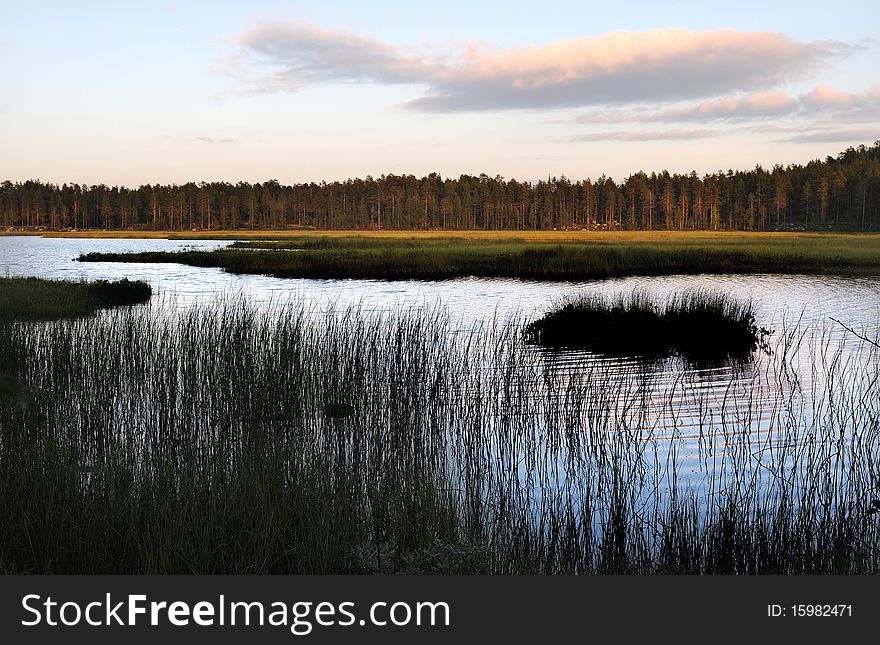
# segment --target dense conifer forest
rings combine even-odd
[[[271,229],[520,230],[587,229],[660,230],[818,230],[873,231],[880,229],[880,140],[869,147],[863,145],[807,164],[705,174],[635,173],[619,183],[609,177],[573,181],[565,176],[529,183],[482,175],[446,179],[435,173],[420,178],[410,175],[387,175],[342,181],[283,185],[276,180],[253,184],[216,182],[175,185],[145,185],[135,189],[117,186],[44,183],[38,180],[0,183],[0,226],[10,228],[157,230]]]

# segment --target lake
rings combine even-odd
[[[22,332],[22,345],[62,376],[45,379],[46,432],[67,436],[120,428],[121,455],[142,451],[142,436],[161,459],[167,452],[186,465],[206,443],[224,469],[256,445],[271,455],[280,450],[282,478],[330,460],[333,482],[353,468],[358,490],[383,497],[384,486],[402,486],[418,475],[453,499],[463,526],[479,526],[479,540],[505,545],[515,554],[520,535],[533,547],[554,536],[581,541],[623,530],[622,542],[649,550],[653,559],[688,530],[696,546],[733,521],[736,539],[763,540],[765,519],[776,512],[780,531],[801,530],[804,545],[820,530],[832,534],[837,510],[862,531],[867,500],[877,496],[876,461],[880,396],[880,350],[830,319],[835,318],[872,340],[880,328],[880,278],[773,275],[716,275],[636,277],[577,283],[482,279],[436,281],[288,280],[170,264],[77,263],[81,253],[216,248],[226,241],[102,240],[1,237],[0,270],[7,275],[76,279],[146,279],[155,289],[151,304],[137,309],[149,321],[197,314],[193,324],[171,327],[188,336],[180,344],[162,328],[119,315],[137,334],[114,330],[115,311],[48,331],[60,354],[41,353],[41,331]],[[758,325],[773,329],[770,354],[757,351],[752,361],[696,367],[677,359],[608,358],[582,351],[548,351],[523,344],[515,326],[543,314],[556,300],[580,293],[627,293],[637,288],[661,296],[694,289],[709,289],[754,302]],[[269,317],[289,311],[307,313],[305,333],[294,323],[281,333],[239,314],[211,318],[211,311],[231,297],[244,299]],[[607,555],[601,542],[579,543],[561,557],[560,571],[588,570]],[[66,367],[69,347],[76,347],[92,368]],[[368,323],[338,321],[349,306],[368,316]],[[396,327],[394,321],[413,311],[428,323]],[[111,350],[130,341],[139,360]],[[430,468],[422,475],[411,469],[423,456]],[[88,439],[86,453],[104,444]],[[108,384],[103,365],[117,374]],[[337,419],[327,409],[350,410]],[[428,442],[417,449],[409,444],[417,438]],[[26,381],[40,384],[38,369]],[[323,517],[326,500],[316,497]],[[216,349],[217,336],[229,345]]]
[[[428,311],[443,310],[459,333],[470,334],[473,327],[511,320],[528,321],[543,314],[555,301],[577,293],[625,294],[637,288],[660,297],[685,290],[711,289],[754,302],[758,325],[776,331],[770,340],[778,355],[785,350],[779,344],[798,339],[796,351],[785,355],[800,381],[811,384],[811,390],[821,391],[821,362],[838,353],[837,361],[860,360],[851,353],[864,351],[866,345],[830,318],[835,318],[870,338],[876,337],[880,320],[880,277],[847,277],[804,275],[709,275],[630,277],[574,283],[471,278],[437,281],[404,281],[283,279],[266,276],[229,274],[219,269],[170,264],[80,263],[74,259],[87,252],[132,252],[154,250],[212,249],[229,245],[230,241],[183,241],[155,239],[88,239],[18,236],[0,238],[0,273],[12,276],[34,276],[57,279],[141,279],[154,287],[154,301],[165,307],[184,307],[234,295],[263,307],[291,302],[305,302],[315,313],[354,306],[365,312],[404,310]],[[676,434],[688,449],[684,455],[705,455],[706,447],[689,440],[721,413],[738,415],[737,406],[774,408],[772,400],[787,395],[789,408],[796,404],[806,418],[815,415],[815,392],[800,388],[795,398],[779,383],[772,357],[758,353],[755,362],[745,366],[723,365],[695,368],[671,359],[658,364],[632,359],[608,359],[586,351],[534,351],[553,378],[587,380],[602,376],[606,389],[630,392],[634,373],[650,376],[650,397],[639,393],[653,418],[652,428],[660,438]],[[755,426],[756,435],[772,431],[778,419],[766,414]]]
[[[877,331],[880,320],[880,277],[846,277],[803,275],[702,275],[642,277],[638,276],[573,283],[470,278],[439,281],[406,281],[283,279],[266,276],[228,274],[219,269],[170,264],[80,263],[74,259],[88,252],[132,252],[222,248],[232,242],[203,240],[191,241],[132,239],[87,239],[17,236],[0,238],[0,274],[61,279],[140,279],[150,283],[159,296],[172,295],[181,303],[211,300],[219,294],[239,294],[258,303],[294,298],[321,305],[361,305],[369,309],[445,307],[451,315],[468,324],[516,316],[530,318],[544,313],[556,299],[583,292],[610,294],[627,293],[638,287],[660,296],[690,289],[714,289],[755,303],[759,325],[777,329],[785,323],[804,325],[826,324],[832,316],[869,335]],[[834,339],[848,334],[842,327],[830,325],[829,332]]]

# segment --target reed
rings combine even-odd
[[[0,570],[10,573],[202,573],[540,573],[877,573],[880,568],[880,532],[869,501],[878,496],[880,350],[854,337],[825,345],[820,357],[804,358],[803,335],[780,332],[766,371],[747,366],[731,379],[731,388],[750,387],[720,407],[700,404],[707,391],[698,372],[684,371],[670,379],[648,365],[567,360],[522,343],[523,323],[485,324],[463,335],[442,311],[373,313],[356,308],[321,312],[292,301],[261,310],[234,300],[170,310],[153,301],[146,307],[103,310],[95,316],[31,323],[0,321],[0,370],[27,398],[0,389]],[[696,416],[683,406],[700,403]]]

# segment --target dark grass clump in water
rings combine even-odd
[[[46,320],[89,315],[102,308],[146,303],[152,295],[152,289],[147,283],[140,281],[130,281],[126,279],[115,281],[100,280],[89,282],[83,281],[51,280],[30,277],[26,278],[0,278],[0,320]]]
[[[549,348],[575,348],[615,356],[641,356],[660,358],[676,354],[689,360],[701,362],[729,359],[746,359],[759,347],[766,347],[766,337],[771,332],[757,327],[751,303],[742,303],[722,294],[703,292],[693,292],[675,296],[660,304],[652,300],[641,290],[612,299],[599,296],[584,296],[569,300],[525,327],[525,336],[528,342]]]

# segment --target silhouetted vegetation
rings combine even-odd
[[[0,186],[0,227],[146,230],[278,229],[521,230],[585,229],[624,230],[817,230],[876,231],[880,225],[880,141],[808,163],[740,171],[728,170],[704,175],[637,172],[619,183],[604,175],[596,179],[572,180],[564,176],[530,183],[486,175],[443,178],[435,173],[419,179],[412,175],[387,175],[342,181],[282,185],[275,179],[261,183],[192,182],[181,185],[145,185],[138,188],[5,181]]]
[[[148,301],[153,293],[151,288],[146,282],[129,280],[111,281],[101,280],[89,282],[84,281],[48,280],[29,277],[25,278],[0,278],[0,320],[39,320],[90,315],[100,308],[138,304]]]
[[[260,311],[232,301],[173,311],[126,307],[46,324],[0,322],[0,372],[13,387],[0,388],[0,571],[56,574],[403,573],[723,573],[727,574],[876,573],[880,570],[880,525],[869,511],[878,494],[878,348],[848,334],[845,343],[821,344],[825,355],[810,358],[802,380],[789,379],[800,333],[779,333],[768,375],[786,379],[784,389],[749,394],[741,385],[765,373],[732,375],[738,399],[696,414],[680,409],[683,391],[700,398],[706,382],[689,370],[660,380],[652,369],[636,366],[612,372],[595,362],[557,371],[551,354],[522,344],[522,325],[484,327],[462,336],[440,313],[368,313],[354,309],[314,317],[295,303]],[[687,455],[680,452],[683,420],[695,437]],[[650,404],[662,400],[670,425],[659,425]]]
[[[348,237],[302,237],[280,242],[237,242],[233,248],[206,251],[119,253],[89,253],[78,258],[82,261],[143,262],[170,262],[202,267],[220,267],[231,273],[262,274],[285,278],[443,279],[467,276],[557,280],[579,280],[628,275],[773,272],[778,273],[880,274],[880,236],[719,234],[658,233],[604,234],[598,239],[586,237],[573,241],[531,240],[511,238],[493,239]]]
[[[579,348],[610,355],[627,356],[667,357],[675,353],[695,363],[731,359],[746,360],[759,346],[766,347],[766,337],[770,332],[757,326],[751,304],[739,302],[721,294],[702,292],[685,293],[658,304],[640,290],[611,300],[600,296],[580,296],[566,301],[525,327],[525,337],[530,343],[553,348]]]

